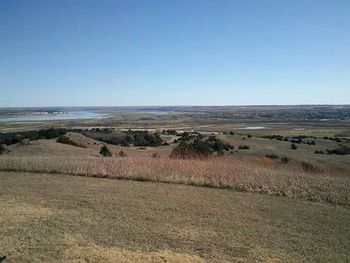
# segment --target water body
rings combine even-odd
[[[256,130],[267,129],[267,127],[263,126],[249,126],[241,128],[238,129],[247,130]]]
[[[5,118],[0,116],[0,122],[26,122],[41,121],[62,120],[88,119],[101,119],[110,117],[109,115],[100,113],[83,111],[71,111],[73,112],[59,113],[38,114],[30,115],[21,115],[15,116],[15,115],[8,117],[8,114]]]

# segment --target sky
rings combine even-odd
[[[350,0],[219,0],[215,1],[197,0],[46,0],[0,0],[0,107],[20,106],[132,106],[181,105],[225,105],[350,104]]]

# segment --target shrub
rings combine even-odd
[[[153,159],[154,158],[158,158],[159,156],[160,155],[156,152],[152,154]]]
[[[68,136],[62,135],[62,136],[58,137],[56,141],[60,143],[67,144],[78,147],[86,148],[87,147],[74,141],[67,137]]]
[[[167,129],[169,130],[164,130],[163,129],[162,134],[167,135],[178,135],[177,131],[172,129]]]
[[[112,154],[106,145],[103,145],[101,148],[99,153],[101,153],[99,154],[105,157],[109,157],[113,155]]]
[[[232,131],[231,130],[229,134],[231,135],[235,135],[236,134]]]
[[[238,149],[243,150],[247,150],[251,148],[247,145],[239,145]]]
[[[30,140],[28,139],[22,139],[21,141],[21,145],[30,145]]]
[[[341,142],[341,138],[335,138],[334,140],[338,143],[340,143]]]
[[[281,160],[281,162],[285,164],[289,162],[289,158],[287,157],[282,157]]]
[[[200,140],[194,140],[193,142],[189,142],[181,141],[180,143],[177,147],[172,150],[170,157],[173,158],[180,158],[184,159],[188,158],[205,157],[206,157],[212,154],[212,153],[210,149],[209,144]]]
[[[281,135],[277,135],[273,134],[275,135],[269,135],[261,137],[264,138],[273,139],[281,141],[285,138]]]
[[[315,150],[314,153],[317,154],[325,154],[325,152],[320,150],[321,151]]]
[[[125,157],[126,155],[126,153],[122,150],[118,153],[119,157]]]
[[[270,159],[278,159],[278,156],[273,154],[268,154],[270,155],[266,155],[264,156]]]
[[[327,152],[327,154],[331,154],[344,155],[350,154],[350,147],[348,146],[342,146],[342,147],[331,150],[326,150]]]
[[[291,145],[291,149],[296,150],[298,148],[293,142]]]
[[[313,165],[310,163],[305,162],[303,161],[301,165],[303,170],[306,172],[311,173],[317,173],[321,171],[319,167],[318,169],[318,167]]]
[[[0,147],[0,154],[3,154],[9,152],[7,145],[3,144],[1,144]]]
[[[246,136],[249,138],[253,137],[249,134]]]

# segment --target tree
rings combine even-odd
[[[297,147],[294,143],[292,144],[291,145],[291,149],[296,150],[297,148]]]
[[[106,145],[103,145],[100,150],[100,155],[105,156],[103,157],[108,157],[112,156],[112,154]]]

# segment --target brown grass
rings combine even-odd
[[[332,175],[324,173],[307,173],[299,167],[290,166],[282,167],[266,167],[262,164],[245,160],[241,160],[231,156],[198,160],[194,159],[184,160],[165,158],[144,158],[140,157],[122,158],[93,158],[37,157],[26,157],[4,156],[0,158],[0,170],[9,171],[58,173],[85,176],[162,182],[235,189],[241,191],[246,191],[305,198],[311,200],[341,204],[350,204],[350,178],[343,175]]]
[[[105,180],[98,178],[66,175],[35,173],[0,172],[0,204],[1,209],[0,224],[0,255],[7,256],[6,263],[31,262],[162,262],[206,262],[214,263],[237,262],[348,262],[350,257],[350,224],[350,207],[311,202],[302,199],[272,196],[219,189],[175,184],[166,184],[125,180]]]

